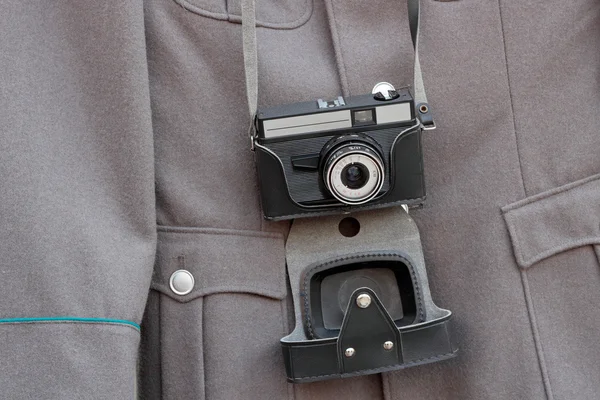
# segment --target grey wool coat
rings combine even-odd
[[[300,385],[287,384],[279,341],[293,326],[284,248],[289,222],[267,223],[261,215],[253,157],[249,149],[239,0],[174,0],[84,1],[0,0],[0,399],[272,399],[303,400],[598,399],[600,391],[600,5],[597,0],[422,0],[421,66],[438,129],[422,135],[428,196],[424,208],[410,212],[421,232],[432,295],[437,304],[453,311],[452,333],[461,351],[456,359],[394,372]],[[400,87],[411,83],[413,55],[404,0],[257,0],[259,106],[368,93],[376,82],[389,81]],[[169,288],[169,276],[184,268],[196,279],[193,291],[181,297]]]

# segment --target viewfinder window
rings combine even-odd
[[[353,125],[355,126],[370,125],[375,123],[374,113],[374,109],[369,109],[367,110],[359,110],[353,111]]]

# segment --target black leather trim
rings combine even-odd
[[[288,381],[295,383],[309,382],[385,372],[434,362],[455,357],[457,352],[450,339],[448,325],[451,315],[426,323],[397,329],[393,321],[373,291],[367,288],[360,288],[353,293],[339,337],[295,342],[281,342],[283,351]],[[368,293],[373,299],[372,305],[362,310],[356,304],[356,297],[362,293]],[[393,350],[385,350],[382,343],[390,339],[394,344]],[[349,346],[355,350],[354,356],[346,357],[344,353]]]

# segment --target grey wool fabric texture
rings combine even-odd
[[[453,312],[451,332],[460,350],[455,359],[394,372],[298,385],[287,383],[279,341],[295,327],[291,290],[286,276],[285,247],[289,222],[271,223],[262,219],[253,157],[247,136],[248,121],[243,60],[240,0],[21,1],[0,0],[0,345],[0,399],[208,399],[364,400],[597,399],[600,392],[600,135],[600,3],[595,0],[491,0],[421,1],[420,64],[438,130],[423,133],[423,144],[428,198],[424,207],[409,214],[419,227],[431,293],[435,304]],[[389,81],[399,88],[412,82],[413,56],[405,0],[257,0],[258,107],[368,93],[376,82]],[[170,275],[181,268],[191,272],[196,283],[189,295],[177,295],[170,288]]]

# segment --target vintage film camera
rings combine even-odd
[[[264,217],[275,220],[306,217],[293,222],[286,245],[286,261],[294,305],[296,325],[293,331],[281,340],[288,380],[297,383],[369,374],[400,369],[455,357],[457,350],[450,337],[449,324],[452,313],[435,305],[431,297],[418,228],[408,212],[408,205],[423,203],[425,196],[421,134],[424,122],[416,118],[413,98],[407,90],[396,90],[386,82],[376,85],[372,94],[332,100],[292,104],[260,110],[256,119],[257,134],[254,141]]]
[[[425,195],[421,141],[421,124],[415,116],[414,101],[409,91],[405,89],[396,91],[390,84],[383,82],[374,87],[373,94],[341,98],[331,101],[319,101],[291,104],[258,110],[256,121],[257,134],[254,141],[263,212],[267,219],[278,220],[379,208],[402,204],[411,205],[423,203]]]

